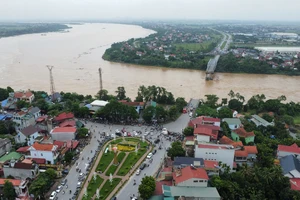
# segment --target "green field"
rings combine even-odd
[[[107,180],[103,186],[100,191],[100,198],[94,198],[97,200],[102,199],[100,200],[104,199],[108,199],[107,198],[114,189],[119,183],[121,180],[121,178],[113,178],[113,180],[111,184],[110,180]]]
[[[134,152],[129,153],[129,154],[126,159],[125,161],[117,173],[118,176],[123,176],[125,175],[130,171],[131,167],[135,165],[136,163],[147,151],[146,149],[139,149],[138,154],[137,154]]]
[[[108,170],[107,170],[105,174],[106,176],[110,176],[111,173],[113,175],[117,169],[119,167],[115,165],[111,165]],[[126,153],[124,152],[120,152],[117,157],[119,163],[121,163],[124,158],[126,155]]]
[[[92,198],[95,194],[98,187],[99,188],[102,183],[104,179],[102,179],[98,174],[95,182],[93,178],[92,179],[88,185],[87,190],[87,196],[85,196],[84,195],[83,200],[87,200],[92,199]]]
[[[105,154],[104,152],[100,160],[96,169],[96,171],[99,171],[104,172],[109,165],[112,161],[114,157],[114,153],[113,152],[109,152],[109,151]]]
[[[183,48],[184,50],[195,51],[207,51],[207,50],[212,43],[212,41],[206,41],[208,42],[198,43],[179,43],[175,44],[176,48]]]
[[[221,46],[220,48],[221,50],[224,49],[225,45],[226,45],[226,41],[224,41]]]
[[[300,116],[296,116],[295,118],[294,116],[294,123],[300,125]]]

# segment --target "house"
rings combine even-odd
[[[33,115],[35,120],[39,118],[41,115],[41,110],[37,107],[32,107],[28,109],[28,113],[32,115]]]
[[[252,115],[251,121],[255,123],[257,127],[258,126],[266,126],[264,127],[270,126],[274,126],[274,122],[271,122],[271,123],[262,118],[257,115]]]
[[[0,157],[7,153],[8,152],[10,152],[12,147],[11,140],[10,140],[7,138],[1,138],[0,141]]]
[[[278,145],[277,153],[277,157],[279,158],[289,155],[295,155],[295,156],[300,158],[299,155],[300,157],[300,149],[297,145],[296,143],[293,144],[289,146],[283,145]]]
[[[5,182],[7,181],[11,182],[13,186],[17,196],[19,197],[15,199],[23,199],[29,196],[28,187],[28,180],[12,179],[5,179],[1,178],[0,181],[0,192],[1,196],[3,195],[3,191]]]
[[[42,136],[39,133],[40,129],[37,128],[31,125],[21,130],[18,130],[16,135],[15,138],[16,143],[24,143],[26,142],[28,146],[32,145],[36,140],[36,139],[40,139],[38,138]]]
[[[24,180],[28,178],[33,179],[39,174],[39,168],[37,164],[28,159],[24,159],[23,161],[18,161],[14,159],[7,161],[3,164],[3,168],[4,176],[6,179],[8,176],[12,176],[18,179],[22,179]]]
[[[58,116],[54,118],[54,122],[55,121],[58,123],[60,123],[64,121],[69,119],[73,119],[74,118],[74,114],[70,112],[68,113],[64,112],[58,115]]]
[[[201,158],[185,157],[176,157],[174,158],[173,167],[176,168],[182,168],[193,165],[195,167],[203,167],[204,165],[204,160]]]
[[[49,132],[53,129],[52,118],[48,117],[47,115],[43,115],[36,119],[36,127],[42,130]]]
[[[207,187],[208,181],[209,180],[208,176],[206,172],[203,168],[196,168],[192,166],[186,166],[188,167],[174,169],[173,176],[173,181],[175,186],[197,187]]]
[[[76,131],[78,130],[74,127],[55,127],[50,133],[51,136],[53,140],[65,141],[70,140],[74,140],[76,136]]]
[[[291,178],[300,178],[300,161],[293,155],[289,155],[285,156],[280,159],[280,163],[283,173],[284,176]]]
[[[208,125],[220,127],[220,119],[218,118],[214,118],[202,116],[201,116],[199,117],[198,117],[194,119],[189,121],[188,126],[193,128],[197,128],[199,124],[200,125]]]
[[[46,159],[47,164],[55,164],[59,155],[58,151],[58,147],[56,145],[50,144],[40,144],[36,142],[27,150],[30,151],[30,157],[33,158],[42,158]]]
[[[198,142],[210,142],[212,140],[217,140],[218,136],[218,131],[219,127],[215,126],[203,125],[198,125],[198,127],[194,128],[194,135],[195,135]],[[213,130],[213,127],[216,127],[217,130]]]
[[[143,102],[129,102],[126,100],[125,100],[118,101],[124,105],[127,105],[133,107],[134,107],[138,114],[140,114],[143,109],[144,109],[145,103]]]
[[[18,101],[22,100],[28,102],[28,103],[32,103],[32,102],[34,99],[34,94],[30,91],[25,91],[27,92],[21,91],[17,91],[19,92],[14,92],[14,98]]]
[[[67,120],[59,124],[59,127],[76,127],[76,123],[75,120]]]
[[[204,160],[204,168],[208,175],[209,176],[215,175],[219,175],[219,171],[220,169],[218,161],[206,160]]]
[[[213,144],[197,144],[199,145],[195,145],[195,158],[202,158],[205,160],[209,160],[221,162],[225,164],[231,168],[233,167],[234,155],[235,150],[233,146],[229,145]]]
[[[183,197],[186,199],[196,199],[201,200],[199,199],[208,200],[221,200],[221,198],[216,188],[214,187],[186,187],[170,186],[162,185],[162,189],[165,199],[164,197],[165,200],[169,199],[173,199],[171,197],[174,199],[178,199],[179,197]]]
[[[29,111],[25,108],[24,108],[22,109],[20,110],[22,111],[13,114],[13,122],[17,123],[16,124],[16,129],[22,129],[31,125],[34,125],[35,123],[35,119],[33,115],[27,112]]]
[[[251,162],[255,160],[256,160],[258,151],[257,152],[257,147],[255,146],[245,146],[241,149],[236,149],[235,154],[235,162],[240,163],[251,161]]]
[[[253,131],[252,132],[248,132],[243,128],[237,128],[239,129],[232,130],[231,133],[231,137],[236,141],[240,141],[240,138],[244,138],[245,139],[245,143],[247,144],[251,142],[254,143],[255,135]]]
[[[232,145],[234,148],[241,147],[243,147],[243,143],[240,141],[234,141],[229,138],[226,136],[222,136],[222,138],[220,138],[219,143],[220,144]]]
[[[235,118],[224,118],[222,121],[227,123],[230,129],[233,130],[240,128],[242,125],[241,121],[239,120],[241,119]]]

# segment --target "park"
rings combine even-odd
[[[93,199],[98,200],[102,200],[111,198],[118,191],[115,191],[116,187],[121,190],[122,185],[127,181],[130,176],[145,158],[147,152],[151,150],[150,144],[145,140],[144,135],[141,139],[137,138],[129,137],[115,138],[107,142],[107,143],[101,151],[98,156],[100,159],[97,159],[86,181],[88,181],[88,186],[82,188],[83,195],[82,198],[84,200]],[[116,186],[121,185],[118,187]]]

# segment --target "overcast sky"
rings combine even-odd
[[[300,21],[300,0],[0,0],[0,21],[7,20],[21,21],[32,20],[87,20],[89,19],[100,20],[113,19],[111,20],[142,19],[194,19],[225,20],[261,20],[284,21]]]

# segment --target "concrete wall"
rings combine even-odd
[[[27,178],[34,178],[38,175],[39,171],[38,165],[34,165],[37,166],[33,169],[21,169],[9,167],[3,166],[4,176],[6,178],[10,175],[17,179],[21,179],[25,180]]]
[[[221,148],[221,149],[202,148],[198,148],[197,144],[195,147],[195,158],[202,158],[205,160],[211,160],[221,162],[227,165],[231,168],[233,167],[234,155],[235,150],[233,149],[225,149]]]
[[[207,187],[207,180],[202,179],[192,178],[193,179],[189,179],[185,181],[181,182],[178,184],[176,185],[179,186],[195,187]]]

